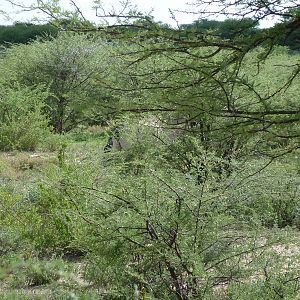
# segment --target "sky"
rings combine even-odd
[[[189,0],[129,0],[132,4],[137,6],[140,11],[147,13],[153,10],[152,14],[156,21],[160,21],[176,26],[177,23],[182,24],[192,23],[198,16],[194,14],[181,13],[175,10],[187,11],[191,11],[192,7],[191,4],[192,0],[188,1]],[[5,18],[3,15],[0,15],[0,24],[7,25],[17,21],[29,21],[36,17],[39,19],[43,19],[43,15],[37,12],[20,12],[21,9],[13,7],[7,0],[0,0],[0,10],[9,13],[10,19]],[[76,3],[82,11],[87,19],[95,22],[99,21],[95,14],[95,10],[92,9],[93,5],[93,0],[75,0]],[[107,12],[112,11],[112,6],[120,10],[119,0],[101,0],[104,2]],[[35,0],[13,0],[26,5],[35,4]],[[268,27],[273,25],[272,21],[266,20],[260,27]],[[63,7],[68,8],[69,6],[69,0],[61,0]],[[176,17],[176,22],[172,18],[169,9],[173,10]],[[15,12],[19,11],[19,13]]]
[[[144,12],[149,13],[153,8],[153,14],[156,21],[161,21],[165,23],[170,23],[173,25],[177,24],[171,19],[169,8],[182,10],[189,9],[189,6],[185,4],[185,0],[132,0],[130,1],[133,5],[137,5],[138,9]],[[0,10],[7,12],[10,16],[12,20],[8,20],[2,16],[0,16],[0,24],[10,24],[14,21],[25,20],[29,20],[35,17],[43,17],[36,12],[24,13],[15,14],[14,11],[20,11],[20,9],[13,8],[12,5],[4,0],[0,0]],[[95,10],[92,9],[93,5],[93,0],[76,0],[76,3],[84,13],[87,19],[97,22],[97,17],[95,17]],[[196,17],[192,15],[180,13],[176,13],[177,16],[180,23],[191,23]],[[112,4],[116,8],[120,8],[119,1],[107,0],[103,1],[106,5],[107,11],[111,11]],[[17,0],[27,5],[36,2],[33,0],[22,0],[24,1]],[[64,7],[68,8],[68,0],[63,0],[62,2]]]

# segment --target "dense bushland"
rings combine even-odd
[[[87,281],[109,293],[113,299],[132,297],[135,285],[149,297],[155,299],[186,297],[190,299],[219,299],[217,286],[226,284],[232,296],[247,299],[250,295],[254,296],[255,286],[262,286],[261,293],[266,297],[274,297],[274,286],[283,287],[283,295],[295,296],[298,290],[294,288],[297,258],[288,263],[293,256],[287,258],[276,252],[276,245],[289,245],[295,234],[287,230],[287,226],[297,226],[299,204],[296,200],[299,196],[295,187],[300,178],[292,162],[295,158],[273,165],[255,177],[248,177],[257,168],[265,164],[264,159],[250,161],[245,165],[236,161],[234,169],[229,176],[218,172],[223,162],[212,153],[204,152],[200,145],[193,145],[199,154],[192,159],[202,167],[185,170],[177,163],[171,166],[168,159],[177,155],[177,147],[159,142],[153,134],[157,129],[142,127],[144,135],[142,148],[135,144],[127,150],[104,154],[99,148],[103,143],[77,147],[81,155],[66,151],[56,165],[49,166],[38,184],[30,187],[25,191],[4,189],[2,194],[4,213],[2,221],[4,236],[3,251],[28,251],[42,256],[85,257],[86,264],[85,277]],[[284,278],[280,279],[280,269],[287,264],[291,264]],[[242,282],[250,287],[243,290],[233,282]],[[250,275],[259,279],[253,283],[247,282]],[[268,266],[268,275],[264,278],[265,262]],[[132,134],[130,143],[136,142],[136,135]],[[275,284],[269,285],[271,279]]]
[[[218,22],[213,25],[199,22],[188,33],[146,20],[110,29],[109,35],[74,33],[61,33],[56,37],[35,41],[27,45],[15,45],[4,51],[0,61],[0,149],[13,152],[0,154],[0,256],[0,277],[4,292],[3,298],[28,299],[26,288],[39,287],[42,299],[60,299],[297,299],[299,295],[299,167],[299,113],[298,94],[299,76],[298,55],[290,53],[288,48],[272,45],[248,18],[236,32],[233,19],[221,24],[232,29],[224,31]],[[20,153],[15,150],[32,151]]]

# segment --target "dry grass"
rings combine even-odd
[[[32,170],[39,171],[45,168],[50,164],[57,164],[57,158],[55,153],[35,152],[2,152],[0,155],[0,179],[16,180],[23,179],[25,171]]]

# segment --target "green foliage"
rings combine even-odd
[[[227,297],[224,299],[252,300],[267,299],[265,300],[286,299],[297,299],[299,295],[298,291],[297,282],[297,273],[292,273],[287,272],[282,274],[274,275],[265,274],[266,278],[258,280],[254,282],[238,283],[233,284],[229,286],[228,293]]]
[[[288,160],[284,160],[281,162],[275,162],[267,168],[263,167],[268,163],[265,159],[261,158],[260,162],[254,161],[247,162],[240,171],[244,177],[244,183],[236,189],[236,198],[231,199],[238,204],[232,209],[232,213],[243,219],[254,220],[258,221],[266,227],[276,227],[283,228],[288,226],[293,227],[299,227],[299,214],[300,208],[298,199],[299,197],[299,192],[297,188],[300,179],[297,167],[290,163],[294,158],[293,156]],[[255,174],[255,179],[252,179],[253,169],[258,169],[264,168],[259,174]]]
[[[0,26],[0,44],[6,45],[15,44],[26,44],[31,42],[39,37],[44,37],[48,35],[56,36],[58,31],[57,28],[47,24],[43,25],[38,25],[27,23],[17,23],[10,26]]]
[[[93,35],[61,34],[55,39],[9,48],[2,59],[0,80],[7,107],[2,110],[3,123],[11,122],[6,113],[16,112],[10,129],[14,132],[21,111],[28,118],[46,112],[57,134],[73,130],[64,137],[50,136],[44,146],[57,152],[57,165],[51,165],[37,180],[20,191],[7,187],[0,191],[2,258],[8,261],[14,259],[24,243],[24,253],[37,252],[41,260],[26,260],[19,274],[13,272],[16,286],[50,284],[59,278],[62,267],[45,263],[45,257],[56,256],[87,259],[84,277],[99,293],[91,294],[69,289],[54,291],[50,297],[61,299],[91,298],[124,299],[140,298],[189,300],[196,299],[275,299],[298,297],[298,257],[283,247],[297,242],[292,233],[299,224],[299,169],[293,165],[299,145],[298,56],[290,56],[284,47],[273,48],[286,26],[263,31],[257,30],[253,20],[200,21],[190,30],[177,30],[151,22],[151,17],[132,23],[123,23],[122,29],[109,27],[115,35],[100,41]],[[105,133],[89,131],[79,124],[101,124],[107,109],[115,113],[111,133],[117,149],[103,153]],[[96,28],[87,22],[80,26],[80,18],[74,14],[70,20],[63,19],[71,14],[60,11],[57,1],[51,1],[43,8],[55,14],[65,27]],[[9,149],[21,149],[15,135],[9,132],[5,136],[11,140]],[[18,169],[31,171],[23,159]],[[12,90],[16,81],[27,87]],[[48,91],[45,107],[41,91]],[[47,125],[37,122],[39,130]],[[282,159],[285,153],[290,160]],[[12,262],[13,271],[18,267]],[[6,161],[0,171],[7,167]],[[293,245],[296,253],[299,246]]]
[[[86,227],[80,216],[81,211],[85,209],[85,199],[83,195],[80,199],[75,180],[74,174],[78,172],[78,168],[70,169],[66,163],[60,169],[55,166],[49,166],[48,178],[46,182],[31,188],[25,195],[19,194],[16,195],[11,192],[3,191],[0,195],[2,211],[1,224],[4,236],[9,237],[10,232],[18,237],[17,249],[19,243],[30,243],[35,250],[45,254],[63,253],[75,255],[81,255],[82,251],[78,244],[77,240],[86,233]],[[3,252],[8,251],[12,247],[9,238],[4,247]],[[84,177],[76,177],[76,181],[79,180],[83,184]]]
[[[50,171],[49,175],[51,179],[44,184],[40,184],[39,188],[30,200],[31,204],[31,209],[29,213],[31,216],[31,223],[25,231],[23,235],[33,243],[36,249],[44,253],[68,253],[76,255],[80,254],[82,250],[78,248],[77,239],[85,232],[86,227],[80,217],[76,212],[77,208],[80,212],[85,203],[78,198],[78,202],[73,199],[75,197],[72,184],[69,188],[67,183],[74,180],[73,175],[75,171],[59,171],[56,168]],[[62,169],[66,164],[61,164]],[[76,187],[75,181],[74,186]]]
[[[96,176],[95,169],[97,167],[96,160],[89,160],[82,162],[75,156],[68,154],[66,146],[62,145],[57,154],[61,158],[58,166],[54,165],[50,165],[44,174],[43,180],[38,182],[36,187],[33,187],[23,199],[25,204],[19,207],[16,213],[20,218],[31,219],[29,224],[23,231],[23,237],[31,243],[40,253],[49,254],[53,253],[77,256],[83,255],[89,248],[80,244],[80,239],[89,233],[89,223],[82,216],[88,214],[89,204],[89,194],[81,190],[86,186],[90,187]],[[87,153],[88,157],[94,157],[94,153]]]
[[[43,300],[46,299],[42,296],[30,296],[25,293],[19,292],[6,292],[4,293],[0,293],[1,299],[6,300]]]
[[[0,122],[0,150],[35,150],[40,143],[50,132],[48,126],[48,120],[43,111],[45,107],[45,100],[49,93],[42,91],[41,88],[32,89],[15,86],[14,89],[6,89],[1,91]]]
[[[88,123],[95,115],[101,115],[101,112],[95,112],[97,105],[110,98],[106,92],[102,91],[95,80],[96,73],[99,81],[102,77],[109,77],[108,66],[108,54],[104,44],[100,41],[96,42],[91,39],[88,35],[84,35],[67,33],[62,33],[56,38],[51,38],[50,40],[36,41],[28,45],[22,45],[14,46],[6,50],[4,58],[1,60],[2,80],[9,83],[16,81],[21,83],[28,87],[32,87],[42,84],[49,92],[46,103],[47,107],[46,112],[55,131],[60,134],[73,128],[82,122]]]
[[[243,36],[244,37],[254,36],[259,30],[257,27],[257,23],[255,20],[248,18],[244,18],[240,20],[238,19],[227,19],[223,21],[212,20],[204,19],[196,21],[191,24],[182,25],[182,27],[189,35],[189,32],[193,32],[208,34],[217,35],[225,39],[233,40],[234,38]]]
[[[21,250],[22,247],[20,241],[22,238],[20,235],[20,233],[14,230],[13,226],[10,226],[13,224],[4,225],[5,222],[1,222],[2,229],[0,233],[0,244],[1,242],[0,251],[0,256],[3,256],[9,253],[15,252],[16,251]],[[4,195],[1,191],[0,195],[2,199],[2,201],[7,199],[6,197],[9,195]],[[3,203],[1,203],[2,208],[3,207]],[[3,277],[1,273],[0,278]]]
[[[137,176],[129,173],[124,174],[117,172],[113,177],[110,171],[107,179],[102,175],[102,186],[97,189],[95,199],[90,198],[91,206],[88,217],[97,224],[93,229],[94,235],[86,237],[84,244],[92,244],[96,249],[89,254],[90,262],[87,275],[89,279],[104,287],[115,290],[120,294],[129,298],[133,290],[133,284],[137,283],[140,289],[144,287],[149,295],[159,299],[204,299],[213,293],[213,287],[218,284],[219,277],[230,281],[242,278],[252,270],[245,262],[250,252],[252,262],[259,267],[260,248],[268,247],[268,243],[272,244],[271,234],[267,244],[256,242],[257,236],[250,223],[234,218],[226,210],[232,210],[232,202],[225,200],[233,197],[234,192],[227,193],[223,191],[222,184],[214,179],[213,174],[209,172],[209,179],[202,185],[195,184],[195,179],[172,169],[159,171],[150,166],[146,166]],[[206,286],[205,291],[200,286],[200,282]]]
[[[213,236],[216,232],[215,222],[208,217],[205,221],[201,218],[200,228],[208,226],[204,233],[202,229],[197,230],[194,226],[195,218],[191,211],[197,207],[198,201],[191,198],[196,188],[193,183],[188,184],[178,173],[169,171],[163,174],[150,170],[142,172],[136,182],[136,176],[127,174],[117,174],[112,178],[108,178],[105,182],[105,189],[99,189],[99,195],[107,201],[94,201],[95,210],[92,216],[96,219],[105,218],[95,229],[96,233],[90,242],[95,243],[100,255],[96,252],[92,253],[90,258],[91,262],[88,273],[89,277],[99,285],[111,286],[119,292],[119,294],[129,298],[133,291],[133,284],[137,283],[140,287],[144,285],[155,298],[165,299],[166,294],[172,300],[170,286],[175,285],[177,280],[181,288],[186,285],[193,285],[192,278],[203,277],[203,254],[201,255],[203,236],[198,242],[197,238],[204,235],[209,241],[208,232]],[[183,273],[191,271],[191,274],[184,279]],[[177,275],[172,279],[172,268]],[[194,261],[193,256],[198,257],[198,262]],[[194,254],[187,250],[192,247]],[[189,196],[185,195],[189,189]],[[184,182],[185,187],[179,183]]]

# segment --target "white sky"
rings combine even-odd
[[[137,6],[138,10],[148,13],[153,9],[153,14],[156,21],[161,21],[176,26],[176,22],[171,17],[169,9],[176,10],[187,10],[191,12],[192,6],[187,4],[193,0],[130,0],[132,4]],[[4,11],[9,14],[10,18],[9,20],[2,15],[0,15],[0,24],[11,24],[16,21],[29,21],[36,17],[40,19],[44,17],[37,12],[24,12],[16,14],[14,12],[22,10],[19,8],[15,8],[6,0],[0,0],[0,10]],[[95,16],[95,10],[92,9],[93,5],[93,0],[75,0],[76,3],[80,8],[88,20],[96,22],[100,19]],[[192,23],[197,17],[198,15],[175,12],[176,20],[181,24]],[[101,0],[106,4],[107,12],[110,12],[112,5],[116,8],[120,8],[119,0]],[[36,0],[13,0],[26,5],[35,4]],[[63,7],[68,8],[69,0],[61,0]],[[260,26],[265,27],[272,26],[272,22],[266,21]]]

